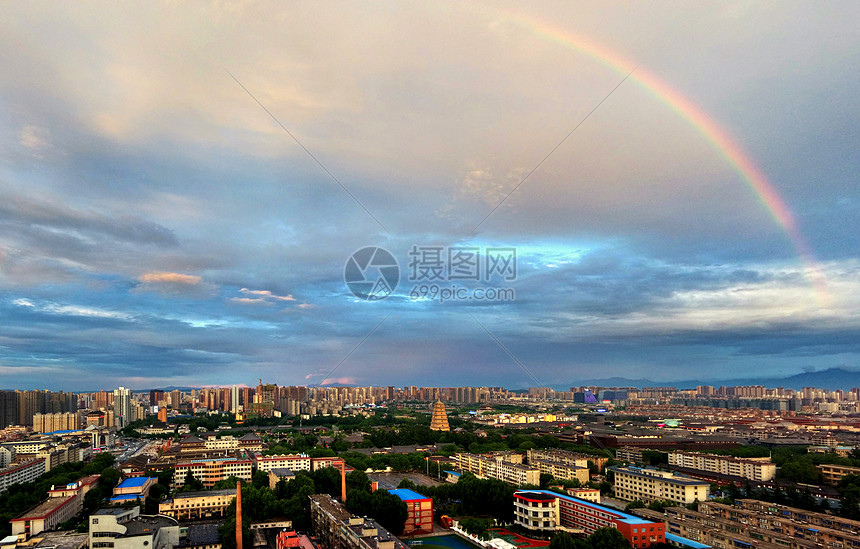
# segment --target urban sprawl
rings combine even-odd
[[[499,387],[313,387],[265,385],[135,391],[124,387],[88,393],[0,390],[0,548],[106,549],[403,548],[409,547],[574,548],[860,548],[860,387],[841,390],[770,388],[762,386],[709,387],[571,387],[566,392],[540,386],[514,391]]]

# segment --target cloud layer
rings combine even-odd
[[[492,385],[575,384],[577,379],[607,376],[726,379],[755,370],[765,376],[857,364],[860,189],[857,174],[857,4],[850,2],[823,5],[730,3],[685,8],[674,3],[595,6],[560,3],[482,3],[293,5],[251,2],[180,6],[156,4],[2,5],[0,14],[0,293],[0,367],[5,387],[87,389],[94,385],[233,384],[258,379],[289,383]],[[623,83],[543,164],[539,164],[622,79],[609,63],[540,32],[538,22],[578,35],[654,74],[713,119],[775,187],[815,254],[814,265],[800,257],[794,243],[720,149],[662,98],[633,80]],[[444,281],[441,286],[513,288],[517,297],[508,301],[411,299],[411,247],[517,248],[517,280]],[[344,266],[352,252],[369,245],[385,246],[399,260],[401,279],[395,294],[380,303],[357,300],[344,283]],[[527,376],[482,328],[481,323],[529,368]],[[811,269],[821,269],[826,284],[816,287]]]

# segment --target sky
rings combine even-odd
[[[785,376],[840,367],[860,372],[860,132],[860,31],[858,2],[331,2],[7,3],[0,4],[0,387],[69,390],[276,383],[281,385],[574,386],[583,380],[615,376],[663,382]],[[394,281],[368,298],[354,282]],[[389,252],[356,253],[370,246]]]

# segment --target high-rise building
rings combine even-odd
[[[444,404],[440,401],[437,401],[433,408],[430,429],[440,431],[450,431],[450,429]]]
[[[237,385],[233,385],[231,391],[231,412],[235,414],[239,411],[239,389]]]
[[[114,391],[114,410],[115,420],[117,428],[122,429],[135,420],[132,403],[133,396],[131,390],[121,386]]]

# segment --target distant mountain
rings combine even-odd
[[[571,385],[581,386],[585,385],[627,387],[647,387],[672,386],[682,389],[692,389],[699,385],[726,386],[761,385],[768,387],[781,387],[799,390],[803,387],[813,387],[831,390],[848,390],[855,387],[860,387],[860,371],[850,370],[842,368],[832,368],[826,370],[802,373],[784,377],[731,379],[727,380],[690,380],[668,381],[655,381],[647,379],[635,379],[616,377],[597,379],[577,380],[566,387],[557,387],[561,390],[568,390]]]

